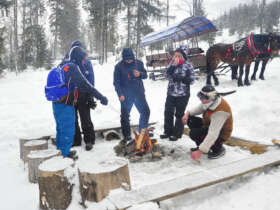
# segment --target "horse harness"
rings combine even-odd
[[[262,53],[269,53],[271,52],[270,45],[270,41],[268,44],[267,48],[262,51],[264,52],[259,51],[255,46],[254,36],[255,35],[251,34],[247,36],[247,37],[240,40],[232,44],[232,46],[227,49],[227,53],[226,55],[227,57],[230,56],[230,53],[233,53],[233,57],[235,57],[238,53],[242,51],[242,49],[247,48],[250,52],[252,56],[254,58]]]

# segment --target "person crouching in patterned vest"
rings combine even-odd
[[[191,149],[191,159],[198,161],[202,154],[208,154],[208,158],[211,159],[219,158],[225,154],[225,149],[222,144],[230,138],[233,128],[233,120],[231,108],[229,104],[220,95],[228,95],[236,91],[232,91],[227,93],[218,93],[213,86],[209,85],[205,85],[197,95],[202,103],[198,106],[186,112],[182,119],[183,123],[188,125],[190,129],[189,137],[196,143],[197,147]],[[202,114],[202,118],[194,116]]]
[[[170,141],[175,141],[181,138],[182,136],[184,126],[183,125],[181,119],[183,116],[190,97],[190,86],[194,81],[194,73],[192,64],[187,61],[188,50],[188,46],[181,46],[176,49],[171,62],[167,68],[166,75],[169,81],[168,85],[167,94],[165,105],[164,118],[164,134],[160,135],[161,139],[169,138]],[[175,117],[175,126],[174,123],[174,115]]]

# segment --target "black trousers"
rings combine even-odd
[[[95,133],[93,124],[91,118],[90,113],[90,109],[87,103],[89,97],[89,93],[80,93],[79,91],[79,95],[77,103],[75,107],[76,120],[75,121],[75,135],[73,144],[76,145],[80,145],[82,140],[81,131],[79,124],[79,117],[80,115],[81,126],[85,144],[90,143],[94,144],[95,142]]]
[[[170,136],[172,135],[181,138],[181,137],[183,133],[184,126],[182,122],[182,118],[189,100],[189,96],[176,97],[169,95],[167,95],[166,102],[165,101],[164,121],[164,133]],[[174,115],[175,117],[175,125],[174,122]]]
[[[189,135],[190,137],[196,144],[198,146],[202,143],[206,136],[208,132],[208,128],[204,128],[203,125],[202,118],[194,116],[189,116],[189,118],[187,124],[190,129],[190,133]],[[221,149],[222,145],[222,144],[225,140],[219,136],[212,147],[211,148],[212,151],[215,152],[219,151]]]

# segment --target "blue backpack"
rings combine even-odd
[[[47,83],[45,87],[45,95],[48,101],[57,101],[61,99],[62,97],[67,95],[69,91],[68,87],[67,86],[64,74],[64,70],[62,69],[68,64],[66,64],[61,67],[56,67],[51,70],[48,75],[47,79]]]

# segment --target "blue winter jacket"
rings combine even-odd
[[[81,64],[80,66],[79,64],[80,69],[83,74],[92,85],[94,86],[95,83],[94,78],[94,72],[93,67],[90,60],[86,57],[85,57],[82,63]],[[82,47],[82,43],[78,40],[77,40],[72,43],[72,48],[76,46],[83,48]]]
[[[99,100],[104,100],[105,97],[94,88],[92,84],[88,81],[81,71],[79,66],[80,66],[82,62],[86,55],[86,53],[82,48],[78,47],[74,47],[69,53],[70,62],[66,65],[64,65],[63,69],[64,71],[65,79],[70,88],[70,90],[67,96],[60,102],[62,102],[69,105],[74,105],[74,103],[77,99],[78,95],[77,94],[77,90],[81,91],[82,90],[88,93],[92,96]]]
[[[134,97],[145,92],[143,82],[142,80],[147,78],[147,73],[144,67],[143,62],[137,59],[132,59],[130,58],[134,58],[134,54],[130,48],[125,48],[123,52],[123,59],[115,66],[114,75],[114,81],[113,83],[115,87],[115,89],[119,97],[122,96],[127,96]],[[133,71],[137,70],[141,73],[139,77],[135,77]],[[127,63],[124,61],[128,58],[134,61],[131,63]],[[130,50],[125,50],[128,49]]]

